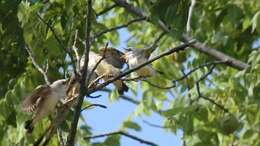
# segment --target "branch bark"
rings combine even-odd
[[[143,21],[147,18],[145,17],[140,17],[142,18],[137,18],[130,21],[125,24],[124,24],[110,28],[102,31],[94,35],[92,40],[93,40],[101,36],[106,33],[117,30],[123,28],[127,27],[132,24],[138,22]]]
[[[77,130],[78,121],[80,116],[81,111],[81,107],[84,99],[85,93],[87,93],[89,88],[85,88],[85,84],[88,67],[89,58],[90,44],[90,38],[91,24],[92,6],[92,0],[88,0],[87,4],[87,8],[86,27],[86,37],[85,44],[86,44],[84,52],[85,58],[83,67],[81,71],[80,88],[80,93],[76,104],[74,113],[73,118],[73,122],[72,120],[70,131],[68,135],[67,142],[66,146],[73,146],[75,142],[75,138]],[[88,83],[87,83],[86,87],[88,87]],[[88,81],[88,79],[86,80]]]
[[[249,65],[228,55],[225,54],[213,48],[210,48],[206,46],[202,43],[198,41],[196,41],[196,43],[191,46],[197,49],[201,52],[213,57],[218,60],[221,61],[227,61],[227,65],[228,65],[239,70],[241,70],[245,69],[249,67]],[[144,11],[129,4],[124,0],[114,0],[115,3],[120,6],[123,7],[129,12],[140,17],[147,17],[147,15]],[[156,25],[157,25],[163,30],[166,32],[170,32],[170,31],[163,21],[159,20]],[[183,35],[181,39],[181,41],[186,42],[192,40],[194,40],[193,39],[185,35]],[[148,18],[147,20],[150,22]]]
[[[35,59],[35,56],[32,51],[28,46],[25,46],[25,48],[29,55],[31,59],[33,64],[38,71],[42,74],[47,85],[50,85],[50,82],[47,75],[48,67],[48,62],[46,68],[44,71],[40,66],[40,64],[39,66]]]

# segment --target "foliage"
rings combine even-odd
[[[201,94],[228,109],[229,113],[199,96],[195,82],[209,71],[210,67],[205,67],[193,73],[182,81],[176,82],[178,87],[165,90],[156,88],[145,82],[141,82],[142,99],[136,107],[135,116],[149,115],[153,112],[159,113],[165,120],[163,124],[165,129],[175,134],[177,130],[182,130],[184,134],[184,139],[188,145],[260,145],[260,49],[252,49],[252,44],[260,37],[260,3],[255,0],[222,0],[218,1],[210,0],[196,2],[191,22],[192,30],[191,34],[197,39],[218,50],[247,63],[251,66],[245,70],[239,71],[224,65],[218,65],[213,72],[204,80],[200,82],[200,88]],[[36,126],[33,135],[26,135],[24,128],[24,122],[29,116],[20,112],[20,100],[39,84],[45,84],[42,76],[34,67],[25,50],[25,46],[30,47],[36,56],[36,60],[43,68],[48,61],[49,67],[48,76],[52,82],[60,78],[66,78],[71,72],[70,67],[72,63],[64,49],[72,47],[75,31],[79,29],[79,40],[76,45],[82,53],[84,47],[86,10],[86,1],[60,0],[40,1],[36,0],[28,1],[2,0],[0,4],[0,58],[1,62],[0,91],[0,145],[26,145],[35,141],[46,127],[50,120],[46,118]],[[152,43],[161,32],[156,22],[161,19],[172,31],[159,41],[156,53],[160,53],[178,44],[181,35],[185,30],[190,0],[176,0],[172,1],[162,0],[153,0],[149,1],[134,0],[129,3],[149,13],[150,22],[141,21],[130,25],[127,30],[132,36],[127,42],[129,46],[139,47],[145,47]],[[182,71],[187,72],[199,65],[213,60],[210,56],[200,53],[194,49],[190,49],[165,57],[153,63],[153,67],[163,72],[148,80],[160,86],[171,85],[172,81],[182,76]],[[121,7],[117,6],[110,11],[98,17],[98,15],[103,9],[112,5],[113,1],[103,1],[95,0],[93,8],[95,13],[92,19],[92,35],[112,27],[126,23],[136,17]],[[114,31],[105,34],[95,40],[92,45],[92,49],[96,49],[102,46],[109,40],[115,46],[119,41],[119,31]],[[92,143],[88,140],[84,140],[83,136],[91,133],[91,128],[86,125],[79,127],[78,142],[83,145]],[[104,142],[92,144],[95,145],[120,145],[120,135],[109,136]],[[132,129],[138,131],[143,129],[129,118],[122,125],[122,129]],[[68,134],[68,124],[72,119],[70,113],[65,122],[60,127],[64,133]],[[128,82],[135,96],[138,89],[135,82]],[[118,95],[112,90],[110,96],[112,102],[117,102]],[[58,136],[55,135],[51,140],[51,145],[58,145]],[[57,40],[48,25],[53,27],[63,46]],[[45,22],[41,21],[39,16],[43,18]]]

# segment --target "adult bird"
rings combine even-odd
[[[68,79],[61,79],[54,82],[50,85],[41,85],[36,88],[32,93],[32,94],[24,98],[22,102],[21,109],[23,112],[33,112],[35,113],[32,118],[32,119],[25,122],[25,129],[26,129],[28,133],[32,133],[34,125],[40,120],[45,117],[52,113],[55,109],[55,107],[57,104],[59,100],[67,98],[66,97],[67,83]]]
[[[148,61],[149,58],[151,54],[155,49],[157,47],[150,47],[148,48],[141,49],[133,48],[127,48],[125,54],[121,57],[126,61],[129,66],[130,69],[134,68]],[[141,68],[134,72],[136,72],[139,78],[140,77],[150,77],[156,75],[156,70],[154,69],[153,68],[151,64],[150,64]]]

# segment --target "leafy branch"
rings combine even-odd
[[[90,136],[85,137],[84,139],[92,139],[104,137],[115,135],[122,135],[134,140],[135,140],[141,143],[153,146],[158,146],[158,145],[152,142],[145,140],[134,135],[132,135],[123,131],[116,131],[114,132],[106,133],[98,135]]]
[[[197,49],[201,52],[211,56],[215,58],[220,61],[227,61],[226,64],[230,66],[239,70],[241,70],[245,69],[249,67],[249,65],[245,63],[219,51],[213,48],[208,47],[201,42],[197,40],[196,39],[196,43],[193,43],[192,46],[193,47]],[[113,0],[116,4],[124,8],[129,12],[139,17],[145,17],[147,18],[148,15],[143,11],[140,9],[135,7],[128,3],[124,0]],[[158,20],[156,24],[154,25],[157,25],[164,31],[168,33],[170,33],[170,31],[166,24],[161,20]],[[186,42],[188,42],[195,39],[189,37],[186,35],[182,35],[181,41]],[[153,22],[148,19],[145,19],[149,22]]]
[[[215,105],[222,110],[227,113],[229,113],[228,109],[225,108],[225,107],[218,103],[214,101],[214,100],[207,97],[203,95],[202,94],[200,90],[200,82],[206,78],[206,77],[212,73],[216,66],[216,64],[213,64],[212,66],[206,74],[205,74],[196,81],[196,88],[198,95],[198,99],[202,98],[202,99],[206,100]]]
[[[109,28],[98,33],[93,36],[92,40],[94,40],[94,39],[99,37],[106,33],[120,29],[127,27],[132,24],[138,22],[143,21],[147,18],[145,17],[140,17],[142,18],[137,18],[130,21],[124,24],[120,25],[110,28]]]

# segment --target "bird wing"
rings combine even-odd
[[[124,67],[122,66],[126,63],[124,58],[123,57],[124,53],[116,49],[111,47],[112,48],[101,48],[99,54],[102,55],[105,53],[105,59],[108,64],[112,64],[114,67],[119,68],[120,68],[120,69]]]
[[[50,94],[51,90],[50,86],[46,85],[41,85],[39,86],[34,90],[32,94],[24,98],[24,101],[23,99],[21,110],[25,112],[31,112],[35,111],[36,108],[39,103],[46,95]]]

